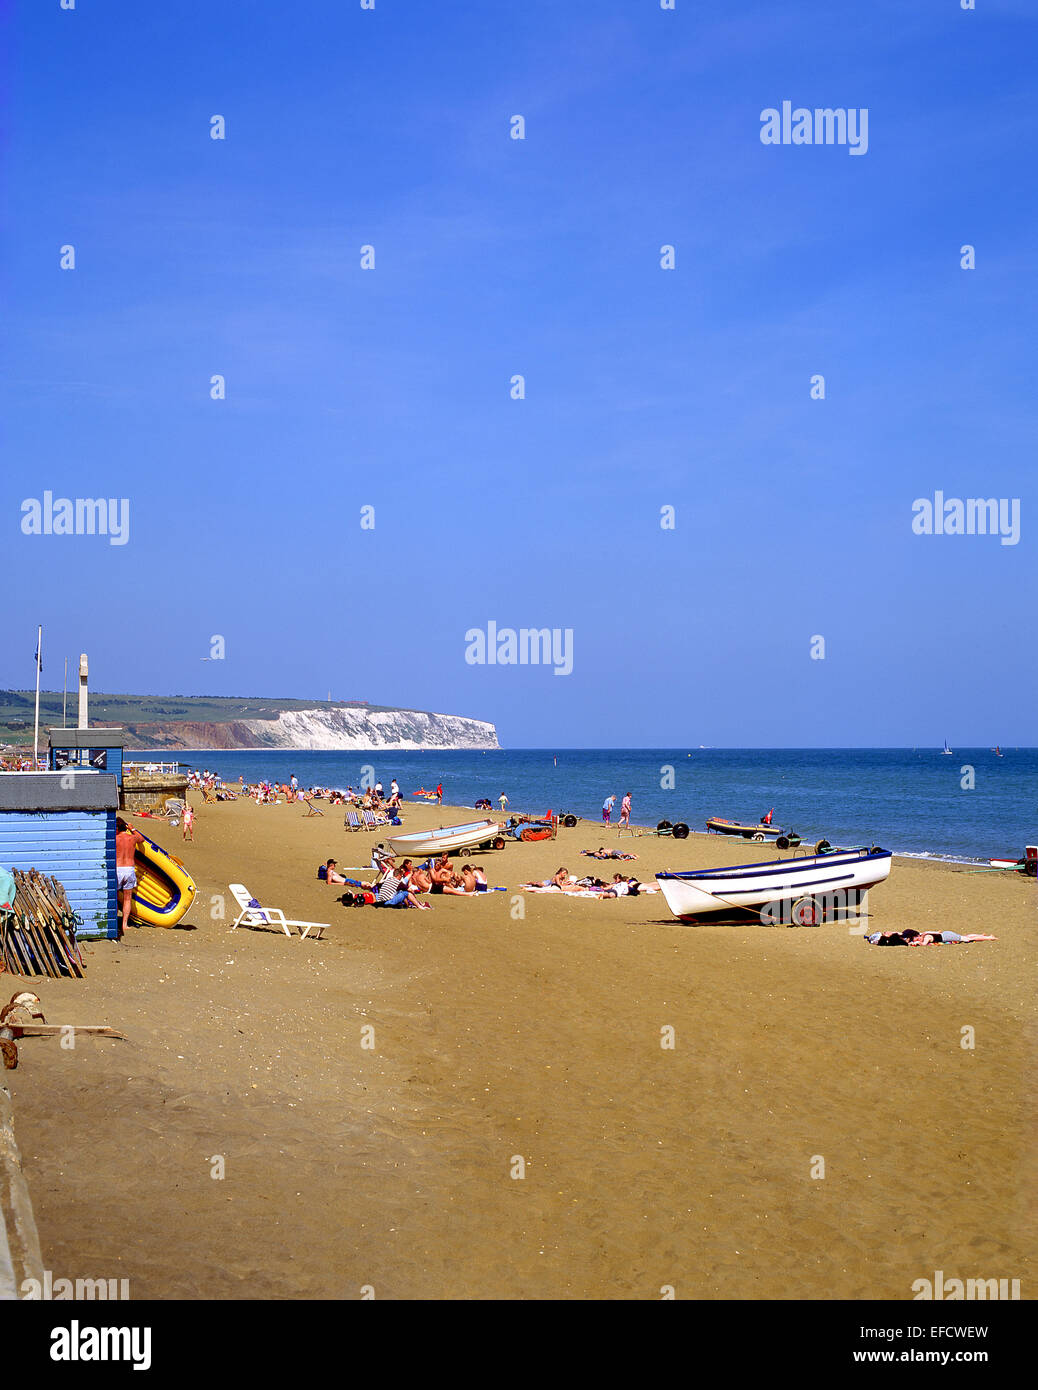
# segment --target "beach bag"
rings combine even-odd
[[[317,869],[317,878],[322,881],[327,881],[328,875],[327,864],[320,864]]]

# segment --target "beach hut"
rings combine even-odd
[[[0,773],[0,866],[9,869],[35,868],[63,883],[71,906],[82,920],[76,932],[81,939],[117,938],[119,925],[115,864],[115,823],[120,793],[114,773],[95,772],[80,767],[34,773]]]
[[[74,728],[52,727],[48,729],[49,747],[49,766],[50,770],[81,769],[113,774],[121,788],[123,780],[123,759],[127,735],[124,728],[95,727]]]

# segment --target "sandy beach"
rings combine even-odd
[[[837,922],[816,929],[676,923],[660,895],[604,902],[525,894],[516,920],[518,883],[567,868],[612,875],[578,853],[604,843],[638,853],[634,873],[648,883],[656,870],[764,860],[777,851],[711,837],[629,839],[585,821],[548,843],[516,844],[479,858],[500,894],[431,899],[431,912],[343,908],[314,874],[320,860],[366,865],[374,835],[344,832],[341,809],[308,818],[300,805],[198,804],[193,845],[161,821],[132,822],[186,861],[199,891],[183,929],[130,928],[125,941],[85,944],[85,981],[34,980],[49,1021],[111,1024],[130,1039],[22,1040],[18,1070],[6,1074],[46,1263],[56,1276],[129,1278],[132,1299],[361,1298],[366,1287],[383,1299],[659,1299],[666,1285],[681,1299],[911,1299],[913,1281],[933,1277],[1018,1278],[1032,1297],[1036,1163],[1035,881],[901,858],[870,898],[871,924],[995,933],[998,942],[919,949],[878,950]],[[321,941],[229,927],[236,913],[227,884],[242,881],[262,903],[331,925]],[[472,812],[407,805],[406,830],[472,819]]]

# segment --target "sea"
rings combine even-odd
[[[549,809],[599,822],[605,797],[615,794],[614,825],[624,793],[632,794],[632,822],[649,828],[666,819],[702,832],[710,815],[754,824],[773,807],[773,824],[797,831],[807,844],[826,837],[833,845],[878,845],[903,855],[967,862],[1023,855],[1025,844],[1038,842],[1038,748],[1003,748],[1001,757],[989,748],[958,749],[949,757],[937,749],[540,749],[403,752],[384,751],[204,750],[179,754],[186,765],[214,771],[226,781],[287,781],[294,772],[302,786],[342,788],[381,781],[387,793],[392,777],[398,780],[405,803],[414,791],[443,783],[445,804],[471,807],[477,799],[490,798],[496,813],[500,794],[508,795],[508,813],[542,814]]]

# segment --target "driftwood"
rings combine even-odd
[[[0,1008],[0,1052],[5,1069],[15,1069],[18,1064],[18,1052],[15,1040],[29,1036],[44,1036],[65,1035],[71,1030],[72,1034],[85,1034],[127,1040],[127,1035],[107,1025],[48,1024],[45,1020],[39,997],[31,992],[23,991],[14,994],[8,1004]]]
[[[35,869],[16,870],[14,874],[16,887],[15,904],[10,910],[0,910],[0,957],[5,968],[19,974],[34,975],[44,974],[52,978],[83,977],[84,965],[74,936],[80,920],[71,908],[63,885],[55,878],[46,876]]]
[[[128,1035],[106,1025],[55,1024],[37,1023],[15,1023],[9,1022],[5,1026],[15,1037],[60,1035],[71,1030],[75,1034],[86,1034],[128,1040]]]

